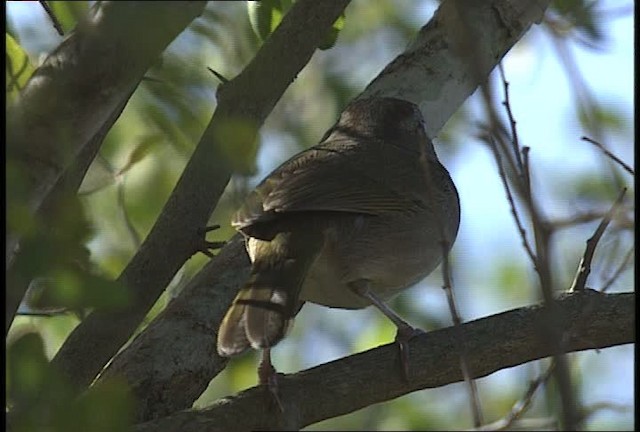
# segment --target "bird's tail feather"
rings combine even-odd
[[[218,351],[220,355],[229,356],[240,354],[250,347],[260,349],[274,346],[285,336],[293,317],[300,308],[299,295],[308,269],[316,258],[319,247],[310,247],[308,243],[304,245],[293,242],[290,235],[282,239],[279,234],[276,245],[261,241],[260,250],[252,265],[252,270],[247,284],[240,290],[226,314],[218,330]]]

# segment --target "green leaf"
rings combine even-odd
[[[616,196],[619,192],[615,185],[610,181],[599,176],[595,176],[592,174],[583,174],[585,175],[576,176],[572,185],[572,190],[569,191],[569,195],[588,202],[593,202],[610,203]]]
[[[35,70],[29,59],[27,54],[19,44],[15,40],[12,36],[6,33],[6,80],[7,102],[13,101],[25,85]]]
[[[154,144],[164,138],[159,134],[150,134],[141,139],[140,141],[130,152],[124,165],[116,174],[117,175],[123,174],[127,171],[137,163],[144,159],[150,152]]]
[[[607,103],[607,106],[599,102],[595,102],[587,105],[576,103],[577,109],[577,116],[581,126],[587,130],[592,130],[602,128],[615,132],[623,131],[627,126],[627,122],[623,113],[621,113],[615,103]]]
[[[248,1],[247,4],[249,19],[252,27],[255,33],[262,41],[266,40],[280,23],[284,14],[283,4],[278,0],[263,0],[259,1]],[[291,2],[285,2],[286,6],[290,6]]]
[[[60,24],[64,33],[66,34],[72,30],[80,19],[87,13],[89,6],[88,1],[52,1],[47,2],[54,15]]]
[[[38,333],[31,332],[23,335],[14,341],[9,347],[7,353],[7,399],[12,404],[17,404],[30,403],[37,398],[46,380],[48,362],[45,354],[43,341],[41,337]]]
[[[70,432],[78,431],[99,432],[124,431],[130,430],[133,423],[133,411],[134,401],[126,384],[122,380],[114,379],[97,384],[81,397],[71,403],[66,412],[58,412],[54,414],[54,430]]]
[[[283,17],[288,11],[293,4],[295,0],[262,0],[260,1],[251,1],[247,2],[248,13],[251,25],[256,35],[263,41],[267,39],[280,23]],[[344,27],[345,17],[343,13],[334,23],[320,44],[318,48],[322,50],[327,50],[335,45],[340,30]]]
[[[344,12],[334,23],[331,28],[318,47],[321,50],[326,50],[332,48],[335,44],[340,31],[341,31],[344,26],[345,22],[345,17]]]

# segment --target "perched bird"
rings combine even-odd
[[[290,322],[305,301],[336,308],[356,309],[374,305],[399,327],[396,339],[401,349],[404,375],[408,374],[407,357],[407,342],[417,331],[385,305],[384,301],[421,280],[436,268],[454,241],[459,227],[460,211],[457,191],[447,171],[438,160],[431,141],[426,133],[422,114],[416,105],[405,100],[383,97],[373,97],[353,101],[319,143],[286,161],[265,178],[250,194],[231,224],[244,235],[252,267],[248,282],[239,292],[223,320],[218,333],[218,352],[223,356],[233,356],[251,348],[264,350],[259,372],[261,383],[271,383],[275,373],[270,358],[270,349],[284,337]]]

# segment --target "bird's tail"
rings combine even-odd
[[[280,233],[271,241],[251,239],[254,244],[254,260],[248,282],[238,293],[222,322],[218,331],[217,348],[221,356],[232,356],[241,353],[250,347],[260,349],[274,346],[284,337],[292,319],[300,307],[299,296],[307,271],[317,256],[321,245],[312,245],[313,239],[308,238],[298,239],[290,233]]]

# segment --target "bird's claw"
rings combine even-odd
[[[284,407],[280,399],[278,389],[279,391],[278,379],[282,374],[277,372],[273,366],[270,362],[263,361],[259,364],[258,369],[259,384],[266,386],[266,388],[272,397],[278,407],[283,414],[284,412]]]
[[[404,381],[407,383],[409,382],[409,340],[414,337],[426,333],[422,330],[408,325],[405,327],[398,327],[395,340],[398,345],[399,349],[402,376]]]
[[[220,225],[216,224],[214,225],[198,229],[198,235],[201,237],[195,248],[195,252],[201,252],[210,258],[214,256],[210,250],[216,250],[221,248],[225,246],[227,242],[225,241],[207,241],[205,237],[208,232],[216,230],[220,228]]]

